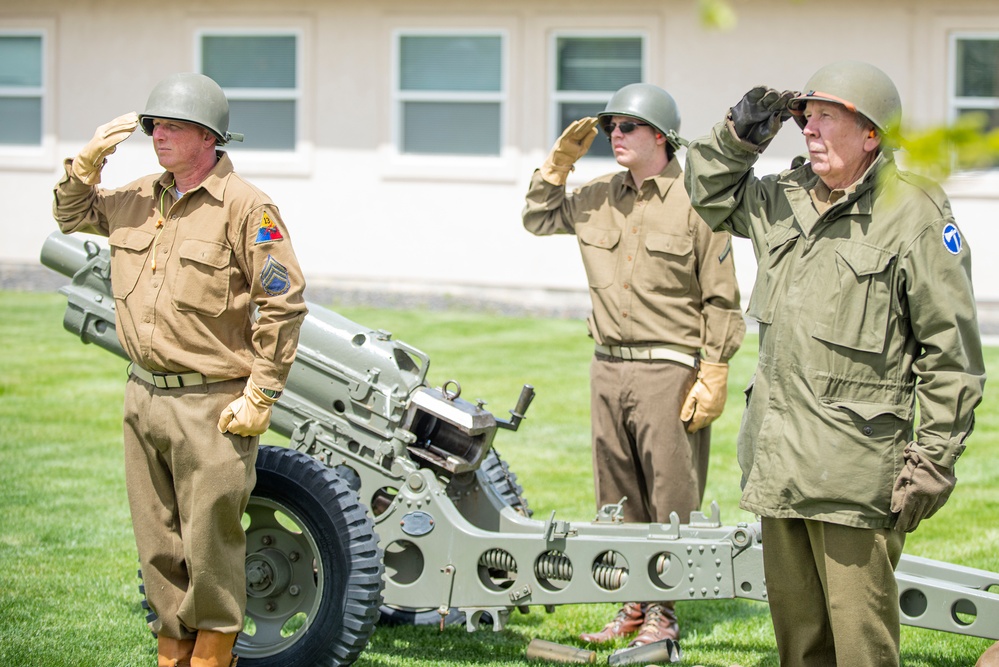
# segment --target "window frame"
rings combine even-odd
[[[52,129],[53,125],[52,110],[53,96],[52,89],[54,78],[51,70],[53,59],[51,51],[56,40],[54,23],[50,21],[34,21],[20,25],[0,23],[0,37],[38,37],[41,43],[40,54],[41,84],[37,87],[31,88],[29,93],[27,87],[1,88],[0,93],[8,97],[27,97],[40,99],[40,119],[41,135],[39,144],[0,144],[0,170],[45,170],[52,169],[56,161],[56,147]]]
[[[264,175],[275,174],[306,175],[311,172],[312,144],[308,139],[309,129],[306,125],[306,94],[303,83],[306,79],[307,59],[306,26],[279,26],[270,27],[248,26],[209,26],[202,25],[194,29],[194,59],[195,71],[204,72],[203,39],[209,37],[293,37],[295,41],[295,79],[293,88],[283,89],[221,87],[230,102],[244,100],[288,100],[295,104],[295,130],[294,147],[287,150],[258,150],[239,148],[234,154],[238,170],[249,175]],[[241,133],[239,126],[230,125],[229,132]],[[240,144],[233,141],[226,145],[223,149]]]
[[[958,43],[962,40],[984,40],[993,41],[999,44],[999,29],[990,31],[953,31],[948,37],[948,85],[947,89],[948,121],[953,124],[958,118],[961,110],[969,108],[986,108],[999,110],[999,94],[993,97],[962,97],[957,95],[958,73]]]
[[[548,145],[552,145],[561,133],[559,108],[561,104],[568,102],[599,103],[606,104],[617,89],[610,91],[558,91],[558,43],[560,39],[617,38],[637,38],[641,44],[640,82],[648,81],[650,65],[649,61],[650,37],[647,31],[639,30],[616,29],[618,30],[555,30],[550,33],[548,47],[548,127],[547,131]],[[591,162],[604,165],[615,162],[612,157],[591,158]]]
[[[515,179],[515,168],[512,161],[513,153],[509,145],[511,122],[511,30],[506,27],[432,27],[415,25],[391,28],[389,108],[390,112],[390,136],[383,165],[383,177],[404,179],[428,177],[461,180],[511,181]],[[402,91],[401,86],[401,62],[402,38],[411,36],[497,37],[500,41],[500,89],[496,91]],[[494,155],[428,154],[406,153],[402,149],[404,118],[403,107],[405,103],[414,101],[449,102],[491,102],[499,105],[499,153]]]

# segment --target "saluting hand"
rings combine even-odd
[[[102,169],[108,156],[116,150],[116,146],[130,136],[138,125],[138,115],[134,112],[129,112],[97,128],[93,137],[73,160],[72,170],[79,180],[88,185],[94,185],[100,183]]]

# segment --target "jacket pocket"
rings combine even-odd
[[[640,287],[649,291],[670,294],[686,294],[690,289],[694,264],[693,240],[690,236],[657,232],[649,232],[645,239],[645,254],[636,276],[636,281]]]
[[[110,247],[112,292],[115,299],[124,299],[131,294],[137,283],[140,273],[147,262],[149,250],[153,239],[153,234],[143,230],[132,228],[117,228],[109,235],[108,242]]]
[[[767,254],[758,258],[758,266],[756,279],[746,312],[747,315],[764,324],[771,324],[782,293],[791,264],[789,257],[800,235],[800,231],[790,226],[777,225],[771,228],[766,235]]]
[[[597,289],[605,288],[612,284],[615,275],[617,258],[614,253],[614,249],[620,241],[621,233],[619,229],[607,229],[592,227],[588,225],[581,225],[575,228],[588,281],[590,287]]]
[[[835,248],[835,277],[834,290],[825,302],[829,305],[818,315],[812,333],[813,337],[835,345],[864,352],[879,353],[884,350],[891,305],[891,284],[895,254],[887,250],[860,243],[844,241]]]
[[[173,292],[173,301],[178,310],[195,312],[212,317],[220,316],[227,307],[229,295],[229,273],[228,268],[231,262],[231,252],[228,246],[215,242],[196,239],[186,239],[181,243],[178,253],[180,267],[175,280]]]
[[[865,513],[872,515],[886,512],[897,470],[897,453],[909,437],[911,426],[912,410],[908,405],[859,401],[835,397],[822,397],[819,402],[823,409],[818,414],[823,423],[816,433],[816,442],[823,442],[815,462],[815,471],[824,473],[816,483],[821,485],[828,497],[851,503],[864,509]],[[824,440],[818,433],[826,433]]]

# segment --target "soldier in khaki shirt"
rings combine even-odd
[[[55,189],[54,215],[63,232],[85,231],[107,236],[111,250],[111,281],[115,300],[117,333],[132,362],[125,393],[124,442],[127,489],[146,596],[155,616],[150,628],[158,635],[158,666],[218,667],[235,661],[231,653],[245,613],[245,536],[240,521],[254,483],[258,437],[269,427],[271,407],[281,393],[295,355],[300,325],[306,314],[303,277],[279,212],[269,198],[235,174],[228,156],[215,148],[228,142],[228,101],[216,82],[196,73],[168,76],[153,89],[143,115],[126,114],[101,127],[76,158],[66,163],[66,173]],[[117,189],[99,189],[102,167],[118,143],[128,138],[138,125],[150,136],[164,174],[147,176]]]
[[[533,175],[523,215],[524,228],[537,235],[576,234],[589,284],[593,309],[587,325],[596,347],[591,366],[591,412],[594,473],[597,507],[620,502],[625,496],[624,519],[630,522],[668,522],[673,511],[685,522],[702,501],[707,473],[711,422],[721,414],[727,394],[727,362],[741,344],[746,329],[740,310],[729,234],[712,232],[690,207],[678,163],[673,158],[680,121],[676,103],[666,91],[650,84],[632,84],[617,91],[599,117],[577,120],[564,131],[543,166]],[[632,647],[679,636],[673,602],[628,602],[600,632],[582,634],[583,641],[601,643],[638,632]],[[568,195],[565,185],[567,174],[595,139],[599,123],[608,136],[619,164],[628,170],[596,179]]]
[[[759,364],[750,388],[738,446],[743,478],[742,507],[761,516],[767,591],[782,666],[898,667],[900,638],[898,592],[894,573],[906,535],[945,504],[955,483],[954,467],[974,426],[974,410],[981,400],[985,373],[972,284],[970,252],[954,220],[946,195],[937,185],[897,169],[892,152],[893,129],[900,120],[901,102],[894,84],[884,72],[866,63],[849,61],[827,65],[815,73],[801,94],[758,87],[751,90],[707,136],[689,144],[686,183],[694,207],[712,227],[752,239],[760,268],[746,314],[760,322]],[[752,164],[792,114],[802,130],[810,160],[779,174],[756,177]]]

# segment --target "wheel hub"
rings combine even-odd
[[[270,597],[282,595],[285,591],[291,579],[292,566],[285,554],[275,549],[265,549],[248,555],[245,562],[246,578],[246,590],[248,595],[254,597]]]

